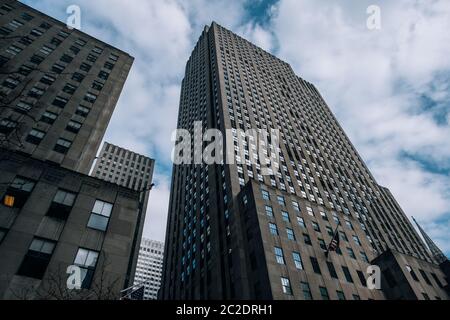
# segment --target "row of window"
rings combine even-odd
[[[24,206],[35,186],[36,182],[22,177],[16,177],[7,190],[2,203],[10,207],[21,208]],[[57,191],[47,212],[47,216],[53,217],[62,220],[67,220],[75,201],[77,194],[61,189]],[[87,226],[89,228],[101,231],[106,231],[109,222],[113,207],[113,204],[104,201],[96,200],[88,221]]]
[[[302,293],[304,300],[312,300],[313,298],[310,286],[307,282],[300,282],[299,289]],[[293,290],[289,279],[285,277],[281,277],[281,281],[282,289],[283,293],[287,295],[294,295]],[[322,300],[330,300],[330,297],[327,288],[320,286],[319,289]],[[336,293],[338,300],[347,300],[343,291],[337,290]],[[353,300],[360,300],[360,296],[356,294],[352,295]]]

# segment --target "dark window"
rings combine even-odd
[[[85,117],[87,117],[90,111],[90,108],[80,105],[77,108],[76,112],[74,112],[78,115]]]
[[[100,71],[98,75],[99,78],[105,80],[107,80],[109,76],[109,73],[108,73],[104,71]]]
[[[2,203],[9,207],[18,208],[22,208],[26,202],[35,185],[34,181],[18,176],[13,181],[8,187],[3,199]]]
[[[2,66],[8,62],[9,60],[7,57],[0,55],[0,66]]]
[[[33,29],[32,31],[31,29],[30,35],[37,37],[38,37],[43,35],[43,32],[41,30],[37,29]]]
[[[64,87],[63,90],[63,92],[70,94],[72,94],[76,91],[77,87],[77,86],[67,83]]]
[[[91,54],[89,54],[87,58],[88,61],[92,62],[96,62],[97,58],[95,55]]]
[[[64,71],[65,67],[65,66],[61,64],[55,63],[52,67],[52,71],[56,73],[60,74]]]
[[[96,266],[99,254],[99,252],[87,249],[79,248],[76,257],[73,263],[81,268],[81,275],[82,283],[81,287],[85,289],[89,289],[91,285],[95,271]]]
[[[430,297],[427,295],[429,294],[423,293],[422,294],[424,298],[424,300],[430,300]]]
[[[30,63],[31,62],[38,65],[42,62],[45,58],[39,55],[35,55],[37,54],[33,55],[30,59]]]
[[[329,295],[327,289],[324,287],[319,287],[322,299],[323,300],[329,300]]]
[[[337,279],[338,279],[338,275],[337,274],[334,266],[332,262],[327,261],[327,266],[331,277]]]
[[[57,96],[53,102],[52,104],[55,106],[62,108],[64,108],[68,102],[68,99],[62,98],[64,97]]]
[[[441,282],[435,273],[431,273],[431,274],[433,278],[440,288],[443,288],[443,286]]]
[[[42,115],[40,121],[50,124],[53,124],[57,118],[58,116],[57,114],[47,111],[45,111]]]
[[[95,103],[96,99],[97,99],[97,95],[93,94],[89,92],[85,94],[84,100],[91,103]]]
[[[76,196],[76,194],[66,191],[62,190],[58,190],[48,211],[47,210],[47,215],[56,218],[63,220],[67,220],[68,217],[72,209]]]
[[[114,64],[110,63],[111,62],[106,62],[104,65],[105,68],[111,70],[114,68]]]
[[[89,72],[92,66],[86,63],[82,63],[80,66],[80,68],[82,71]]]
[[[21,113],[27,113],[30,109],[31,111],[32,105],[24,101],[20,101],[16,106],[16,110]]]
[[[52,85],[56,79],[52,76],[48,75],[44,75],[40,80],[40,82],[45,84],[48,85]]]
[[[52,25],[46,22],[42,22],[39,27],[47,30],[51,28],[52,26]]]
[[[60,60],[66,63],[69,63],[73,61],[73,57],[66,54],[64,54],[61,58]]]
[[[408,272],[409,272],[411,276],[415,281],[419,281],[419,280],[415,272],[412,268],[411,266],[407,265],[406,264],[406,268]]]
[[[338,299],[339,300],[346,300],[344,292],[337,290],[339,291],[336,291]]]
[[[33,38],[32,40],[29,36],[25,36],[23,37],[19,40],[19,44],[20,43],[27,46],[31,44],[33,42]]]
[[[74,80],[78,82],[82,82],[84,80],[85,76],[83,74],[76,72],[72,75],[72,80]]]
[[[38,145],[41,142],[45,135],[45,132],[36,129],[32,129],[26,139],[27,142]]]
[[[321,272],[319,264],[316,258],[312,257],[310,257],[311,263],[312,266],[315,273],[320,274],[321,274]]]
[[[367,280],[362,272],[362,271],[357,270],[357,273],[360,280],[362,286],[366,287],[367,285]]]
[[[102,83],[98,81],[94,81],[92,85],[92,88],[96,90],[101,91],[103,88],[103,83]]]
[[[421,269],[419,269],[419,271],[421,275],[427,284],[431,286],[432,285],[430,280],[426,273]]]
[[[30,21],[35,18],[34,17],[34,16],[31,15],[25,12],[24,11],[21,15],[22,19],[24,19],[26,21]]]
[[[345,277],[347,281],[347,282],[352,283],[353,283],[353,280],[349,270],[347,267],[343,266],[342,269]]]
[[[39,279],[42,279],[49,263],[56,244],[54,241],[38,238],[34,238],[31,244],[27,253],[24,258],[20,267],[17,274],[23,276]]]
[[[310,245],[312,245],[312,243],[309,235],[307,234],[303,234],[303,236],[305,244]]]
[[[71,46],[69,50],[75,54],[76,56],[81,50],[81,49],[75,46]]]
[[[312,300],[312,296],[309,284],[305,282],[302,282],[300,283],[303,294],[305,300]]]
[[[82,124],[76,121],[71,120],[71,121],[68,122],[66,129],[67,130],[74,133],[78,133],[82,126]]]
[[[56,46],[58,46],[63,42],[59,39],[54,37],[53,39],[52,37],[51,44],[52,44]]]
[[[72,142],[62,138],[59,138],[54,148],[54,151],[64,154],[66,154],[71,146]]]

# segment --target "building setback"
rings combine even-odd
[[[164,243],[162,242],[143,238],[141,243],[134,281],[134,285],[137,287],[144,284],[144,300],[156,300],[158,296],[158,292],[160,288],[164,253]]]
[[[66,168],[88,174],[134,59],[128,54],[78,30],[69,30],[65,24],[17,1],[0,0],[0,103],[0,143],[2,147],[18,150],[39,159],[60,164]]]
[[[102,148],[92,171],[91,175],[95,177],[139,192],[139,199],[142,206],[139,211],[141,215],[145,216],[150,193],[152,186],[152,180],[155,162],[153,159],[114,145],[107,142],[105,142]],[[130,266],[136,266],[139,254],[138,248],[140,240],[142,237],[145,217],[138,217],[139,223],[135,231],[136,235],[135,238],[137,242],[132,246],[137,249],[133,253],[133,258],[130,262]],[[131,279],[134,279],[134,272],[131,272]]]
[[[419,266],[431,280],[431,271],[445,285],[444,277],[412,225],[388,190],[379,186],[314,85],[297,76],[288,64],[213,22],[210,27],[205,27],[187,63],[182,86],[177,126],[194,134],[195,122],[202,121],[202,132],[210,128],[220,129],[225,138],[224,154],[231,149],[234,164],[213,165],[199,164],[174,165],[165,246],[164,271],[160,298],[165,299],[384,299],[389,296],[381,290],[369,290],[366,283],[367,269],[374,259],[391,250],[396,251],[396,260],[402,269]],[[251,153],[256,149],[256,136],[240,141],[240,131],[255,129],[263,132],[278,128],[280,132],[280,146],[272,148],[269,154],[279,154],[279,170],[263,174],[261,161]],[[425,291],[414,281],[409,284],[416,288],[416,298],[425,300],[424,292],[432,299],[449,298],[433,278]],[[340,240],[339,250],[324,254],[337,229]],[[226,136],[226,129],[233,131],[233,137]],[[409,298],[406,293],[398,298]]]

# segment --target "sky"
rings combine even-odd
[[[176,127],[180,88],[186,62],[205,25],[210,25],[213,20],[289,63],[298,75],[316,85],[380,185],[388,187],[409,217],[414,216],[445,253],[450,256],[450,6],[450,1],[446,0],[352,0],[219,0],[76,0],[81,9],[81,30],[130,53],[136,59],[105,136],[105,140],[155,158],[157,163],[154,178],[156,186],[151,193],[145,226],[144,236],[164,241],[172,166],[170,156],[172,147],[171,134]],[[75,3],[71,0],[22,0],[27,4],[63,21],[67,19],[66,7]],[[374,30],[367,27],[367,20],[371,17],[366,8],[375,3],[380,9],[380,28]]]

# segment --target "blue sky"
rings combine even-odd
[[[408,216],[414,215],[445,252],[450,255],[450,61],[450,2],[446,0],[420,0],[376,1],[381,10],[381,30],[371,31],[366,26],[367,15],[366,10],[373,1],[293,0],[130,0],[77,0],[82,12],[82,30],[130,53],[136,60],[105,137],[109,141],[151,156],[157,160],[155,178],[157,185],[151,196],[144,235],[149,237],[164,240],[171,167],[170,158],[171,147],[170,136],[176,125],[180,86],[185,64],[204,26],[214,20],[290,63],[296,73],[317,86],[380,184],[390,188]],[[22,1],[61,20],[66,20],[66,9],[72,0],[27,0]]]

